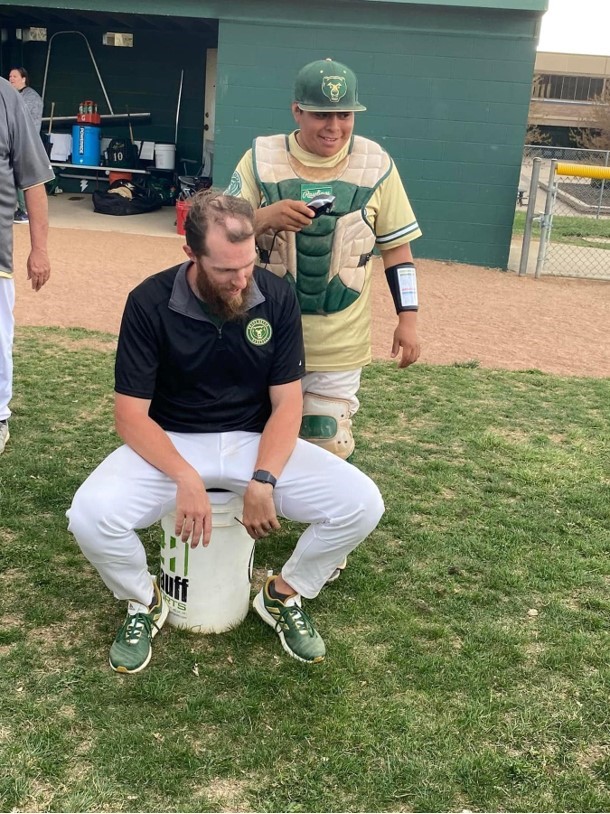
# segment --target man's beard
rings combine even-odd
[[[240,295],[227,299],[223,298],[218,290],[210,281],[204,268],[197,262],[196,286],[202,300],[213,315],[223,321],[235,321],[243,319],[248,310],[249,297],[252,281],[252,276],[248,280],[246,288],[241,291]]]

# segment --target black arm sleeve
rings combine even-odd
[[[385,270],[386,277],[395,306],[397,314],[406,311],[418,311],[418,297],[415,267],[413,263],[401,263],[390,267]]]

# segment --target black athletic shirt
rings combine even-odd
[[[146,279],[130,293],[123,316],[118,343],[115,371],[115,389],[117,393],[151,400],[149,415],[166,431],[189,432],[262,431],[271,413],[268,387],[298,380],[305,374],[304,354],[300,312],[293,287],[267,270],[255,267],[249,309],[244,320],[216,324],[207,316],[185,279],[189,261]]]

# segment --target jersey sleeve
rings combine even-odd
[[[47,155],[33,121],[22,99],[18,95],[14,109],[14,115],[11,122],[12,158],[13,170],[16,186],[23,190],[46,183],[55,177]]]
[[[253,164],[253,158],[252,151],[250,148],[244,155],[240,161],[231,178],[229,185],[224,192],[224,194],[242,198],[248,201],[256,211],[261,203],[261,193],[255,179]]]
[[[285,384],[302,378],[305,374],[305,357],[301,316],[295,292],[291,285],[286,283],[286,292],[279,306],[279,318],[274,326],[275,340],[275,354],[272,368],[270,372],[269,381],[270,386]]]
[[[159,345],[157,335],[150,316],[136,299],[132,291],[128,298],[123,315],[119,335],[115,365],[115,391],[121,394],[144,399],[152,399],[155,391],[159,354]]]
[[[28,86],[21,94],[22,98],[27,109],[30,114],[37,132],[40,132],[43,109],[43,103],[42,99],[37,92]]]
[[[376,246],[382,251],[399,246],[420,237],[422,233],[395,165],[393,164],[389,175],[382,183],[371,200],[367,210],[373,217],[372,225],[376,235]]]

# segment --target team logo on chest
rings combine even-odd
[[[250,321],[246,327],[246,337],[249,342],[256,346],[261,346],[267,344],[271,338],[272,334],[272,328],[270,324],[266,319],[258,318]]]
[[[223,194],[233,196],[239,196],[242,189],[242,181],[240,173],[236,170],[231,177],[230,184]]]

